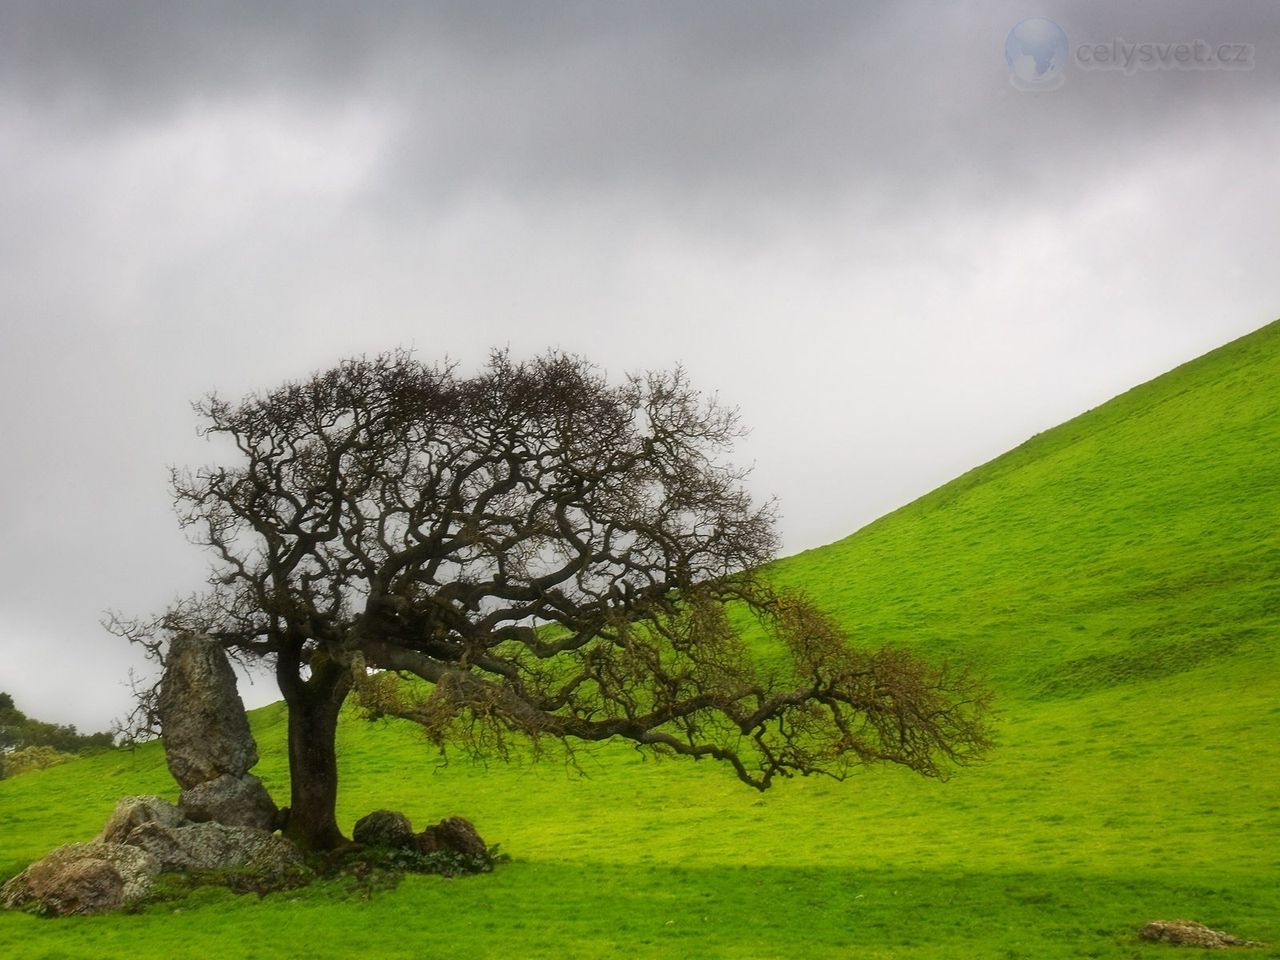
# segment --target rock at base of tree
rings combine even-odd
[[[124,903],[124,881],[118,870],[108,861],[93,859],[75,861],[56,871],[48,871],[32,878],[31,890],[44,912],[56,915],[87,914],[118,907]]]
[[[159,872],[159,863],[146,851],[130,846],[94,841],[89,843],[68,844],[56,849],[6,883],[0,893],[0,905],[17,908],[36,908],[41,912],[59,915],[91,913],[118,907],[141,898],[150,890],[152,878]]]
[[[250,827],[270,832],[275,828],[278,813],[276,805],[258,778],[249,774],[237,777],[227,773],[217,778],[182,791],[179,803],[180,812],[188,820],[196,822],[212,821],[228,826]]]
[[[410,821],[405,815],[397,811],[377,810],[360,819],[353,828],[352,838],[355,843],[373,847],[396,849],[413,849],[418,844]]]
[[[216,870],[241,868],[270,877],[283,876],[291,870],[302,866],[303,858],[299,850],[286,839],[254,828],[229,826],[211,822],[165,827],[155,823],[146,823],[135,829],[127,838],[127,844],[144,850],[155,858],[161,871]]]
[[[1216,931],[1198,922],[1186,920],[1150,921],[1140,931],[1141,939],[1178,945],[1205,948],[1246,947],[1255,947],[1263,945],[1255,941],[1246,941],[1222,931]]]
[[[164,826],[178,826],[185,820],[178,808],[167,801],[157,796],[146,795],[121,798],[98,839],[105,843],[123,843],[132,830],[144,823],[156,822]]]
[[[182,788],[188,789],[227,774],[242,778],[258,760],[257,750],[237,688],[235,675],[224,650],[207,637],[195,634],[180,634],[170,642],[157,705],[167,762],[171,773]]]
[[[439,823],[424,830],[417,837],[418,849],[424,853],[443,851],[479,856],[487,855],[487,847],[471,822],[461,817],[451,817],[443,820]]]

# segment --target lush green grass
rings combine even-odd
[[[998,748],[989,762],[940,785],[894,769],[868,770],[847,784],[805,779],[756,795],[715,765],[648,761],[622,745],[580,755],[578,772],[552,761],[536,765],[438,764],[412,731],[398,725],[347,723],[342,730],[343,823],[377,806],[400,808],[418,823],[461,812],[516,859],[493,875],[453,880],[417,876],[365,903],[332,884],[259,899],[214,891],[138,914],[50,921],[19,914],[0,915],[0,955],[19,957],[667,957],[1156,957],[1173,949],[1137,943],[1136,930],[1145,919],[1189,917],[1280,945],[1280,466],[1280,325],[1273,325],[1043,435],[836,544],[781,561],[776,576],[805,588],[871,644],[887,640],[977,664],[991,675],[999,693]],[[59,843],[94,835],[120,794],[176,792],[153,745],[133,754],[113,753],[0,783],[0,877]],[[282,712],[270,707],[253,716],[265,757],[258,770],[278,798],[287,795]]]

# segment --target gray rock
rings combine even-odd
[[[41,905],[41,912],[57,915],[84,914],[120,907],[124,901],[124,881],[118,870],[107,861],[95,859],[76,860],[57,870],[44,871],[32,878],[32,890]]]
[[[487,846],[470,821],[460,817],[450,817],[433,826],[427,828],[418,835],[417,840],[419,850],[424,853],[447,851],[471,855],[484,856],[487,852]]]
[[[399,812],[387,810],[377,810],[360,819],[353,828],[352,839],[357,843],[375,847],[411,849],[416,846],[416,840],[411,823],[406,816]]]
[[[250,732],[242,701],[237,692],[236,679],[225,652],[205,636],[194,634],[180,634],[172,640],[167,655],[158,703],[158,709],[169,770],[182,788],[188,789],[224,775],[242,777],[258,760],[256,744]]]
[[[123,843],[132,830],[144,823],[155,822],[165,826],[178,826],[185,820],[178,808],[158,796],[147,795],[121,798],[98,839],[105,843]]]
[[[146,851],[130,846],[95,841],[88,843],[67,844],[56,849],[7,882],[0,891],[0,903],[7,907],[34,908],[54,914],[90,913],[117,907],[141,898],[150,890],[152,879],[159,871],[159,863]]]
[[[225,775],[182,791],[179,804],[180,811],[189,821],[202,822],[213,821],[224,825],[251,827],[270,832],[274,827],[278,811],[276,805],[259,779],[249,773],[239,777]]]
[[[1258,942],[1244,940],[1226,932],[1214,930],[1196,921],[1184,920],[1163,921],[1155,920],[1145,924],[1139,935],[1142,939],[1176,945],[1205,948],[1248,947],[1259,947],[1264,945]]]
[[[269,876],[279,876],[303,864],[302,855],[294,845],[282,837],[248,827],[226,826],[215,822],[191,823],[175,827],[165,827],[153,822],[140,825],[128,837],[126,843],[145,851],[155,858],[161,871],[212,870],[243,868]]]

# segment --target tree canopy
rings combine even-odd
[[[437,742],[502,753],[514,735],[537,744],[625,738],[653,751],[723,761],[746,783],[763,790],[779,776],[821,774],[842,777],[856,764],[890,760],[934,777],[978,756],[987,743],[984,688],[967,674],[897,650],[859,650],[836,624],[802,597],[777,594],[760,571],[777,550],[774,504],[754,504],[728,457],[741,431],[736,413],[694,389],[681,369],[629,376],[615,385],[583,358],[555,352],[522,363],[499,351],[472,377],[399,351],[342,362],[330,370],[233,403],[212,394],[195,407],[208,437],[229,442],[230,457],[198,469],[172,472],[180,523],[214,558],[208,589],[176,605],[153,622],[119,624],[119,630],[160,652],[167,631],[204,632],[236,656],[269,663],[289,709],[290,835],[310,847],[332,847],[343,840],[334,818],[337,782],[334,734],[339,709],[352,693],[368,713],[413,719]]]

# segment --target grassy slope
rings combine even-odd
[[[757,796],[711,765],[647,762],[623,746],[583,758],[584,777],[556,765],[438,768],[409,730],[351,723],[343,727],[343,820],[348,824],[373,806],[403,808],[416,822],[464,812],[517,859],[493,876],[453,881],[417,877],[369,902],[343,900],[332,887],[258,900],[213,892],[177,912],[161,905],[139,915],[44,921],[23,915],[0,915],[0,956],[297,957],[303,937],[314,957],[654,956],[749,957],[1131,957],[1169,952],[1134,941],[1135,926],[1152,917],[1190,916],[1280,945],[1280,736],[1280,324],[1273,324],[1055,429],[839,542],[780,562],[777,577],[803,586],[869,642],[892,641],[979,664],[1000,691],[1000,747],[989,763],[939,785],[890,769],[867,771],[847,785],[801,780]],[[92,835],[122,793],[174,791],[154,746],[132,754],[109,754],[0,784],[0,875],[8,875],[55,844]],[[253,717],[265,757],[258,771],[278,797],[287,795],[281,712],[269,707]]]

